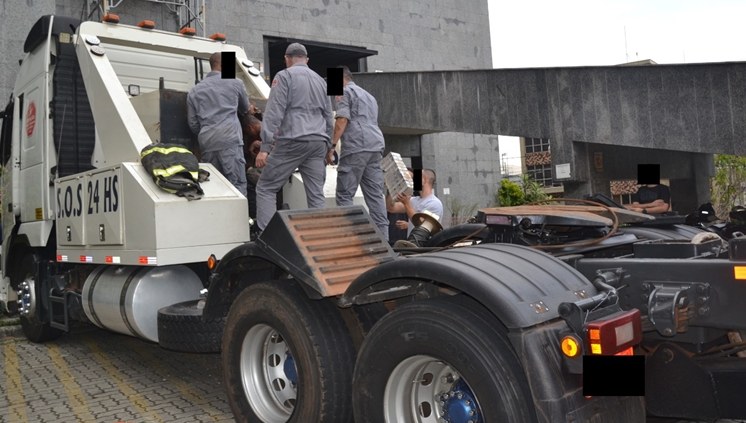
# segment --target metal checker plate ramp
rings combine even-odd
[[[353,280],[366,271],[383,263],[394,260],[396,255],[375,227],[365,209],[359,206],[324,209],[282,210],[277,213],[265,230],[261,239],[287,266],[306,275],[307,281],[313,281],[318,284],[317,290],[324,296],[333,296],[342,294]]]

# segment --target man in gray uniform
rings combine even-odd
[[[375,98],[365,90],[354,83],[349,67],[343,66],[344,93],[338,103],[332,142],[334,148],[341,137],[344,136],[339,162],[337,179],[336,202],[338,206],[352,205],[358,185],[360,185],[371,217],[376,225],[388,241],[388,222],[384,197],[384,179],[381,163],[384,147],[384,138],[377,122],[378,116],[378,106]],[[327,163],[333,162],[333,149],[327,153]]]
[[[331,146],[332,120],[331,100],[326,93],[326,82],[307,66],[308,59],[305,47],[298,43],[291,43],[286,50],[285,57],[286,68],[275,76],[262,120],[262,146],[255,163],[258,168],[264,167],[256,188],[257,204],[257,227],[262,232],[276,211],[276,193],[281,189],[296,168],[301,172],[309,208],[322,208],[326,205],[323,190],[326,175],[325,164],[325,156]]]
[[[189,91],[187,98],[189,126],[194,133],[198,134],[198,138],[202,161],[210,163],[222,174],[245,196],[247,192],[247,185],[243,147],[242,128],[237,113],[246,114],[249,108],[249,101],[244,84],[236,79],[221,79],[221,52],[215,52],[209,59],[211,70],[206,77]]]

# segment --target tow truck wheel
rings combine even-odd
[[[353,403],[355,423],[463,423],[508,422],[519,423],[536,422],[527,380],[499,322],[474,301],[459,297],[412,302],[386,315],[372,330],[364,342],[357,361],[353,382]]]
[[[224,331],[222,347],[223,378],[231,408],[237,421],[270,423],[289,422],[348,422],[352,420],[351,399],[351,382],[355,353],[350,336],[336,306],[327,300],[310,300],[294,280],[283,280],[253,285],[243,291],[231,306]]]
[[[30,252],[23,255],[16,269],[13,286],[17,287],[18,301],[18,309],[23,333],[30,341],[39,343],[56,339],[62,335],[63,331],[51,327],[48,321],[48,302],[43,297],[45,291],[43,282],[40,277],[39,266],[39,257],[35,254]]]
[[[339,310],[342,317],[346,324],[356,351],[359,351],[363,341],[372,328],[389,310],[381,303],[373,303],[371,304],[357,305],[345,308]]]

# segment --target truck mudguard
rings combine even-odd
[[[431,285],[458,290],[474,298],[495,314],[505,326],[511,329],[530,327],[559,317],[557,310],[561,302],[572,302],[595,295],[597,291],[590,281],[572,267],[545,253],[528,247],[505,244],[484,244],[424,254],[385,263],[363,274],[353,281],[341,299],[341,305],[361,304],[378,300],[386,296],[390,297],[410,295]]]

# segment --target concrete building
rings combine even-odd
[[[394,0],[370,2],[360,0],[276,1],[252,0],[206,0],[205,22],[206,36],[216,31],[226,34],[230,42],[242,46],[253,61],[260,64],[268,77],[285,67],[281,64],[285,46],[293,41],[304,42],[309,49],[310,64],[324,73],[326,67],[346,64],[359,71],[402,71],[446,69],[475,69],[492,67],[487,0],[471,0],[456,2],[442,0],[401,2]],[[8,98],[20,60],[23,56],[23,42],[30,28],[42,14],[56,14],[80,18],[100,19],[99,1],[81,0],[20,0],[0,3],[0,52],[0,99]],[[178,31],[180,20],[177,7],[170,3],[183,3],[194,11],[198,11],[199,1],[109,0],[112,12],[119,15],[123,24],[135,24],[144,18],[154,20],[159,29]],[[202,35],[203,29],[195,21],[190,24]]]
[[[261,67],[268,79],[284,67],[282,60],[285,47],[294,40],[304,43],[309,50],[310,66],[324,76],[327,67],[347,64],[353,71],[374,72],[476,69],[490,68],[492,64],[487,0],[468,0],[457,2],[442,0],[415,0],[411,1],[385,0],[372,2],[361,0],[303,0],[299,1],[259,0],[172,0],[168,2],[155,0],[109,0],[113,12],[120,16],[122,24],[135,24],[143,19],[155,20],[158,29],[176,31],[185,20],[185,8],[197,13],[205,3],[204,28],[197,19],[191,23],[202,36],[217,32],[225,33],[229,42],[242,46],[252,60]],[[407,156],[422,156],[424,166],[434,168],[449,187],[464,187],[451,191],[462,202],[474,202],[470,198],[491,197],[500,174],[496,136],[448,133],[423,136],[421,150],[419,134],[414,144],[407,144],[406,131],[386,131],[387,142],[391,137],[389,149]],[[20,0],[0,2],[0,94],[0,103],[5,104],[11,92],[19,61],[23,56],[23,42],[30,28],[41,15],[55,14],[99,21],[102,1],[80,0]],[[405,117],[411,111],[399,107],[399,95],[378,96],[382,108],[396,110]],[[444,104],[453,101],[450,95],[441,99]],[[443,198],[445,206],[450,204],[449,198]]]

